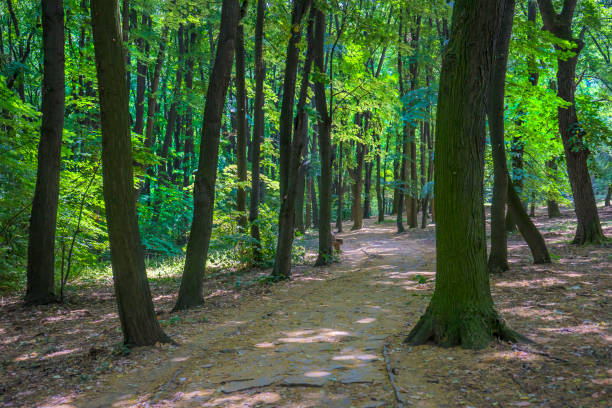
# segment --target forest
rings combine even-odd
[[[609,407],[612,396],[612,4],[611,0],[251,0],[0,0],[0,407]]]

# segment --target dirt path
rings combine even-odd
[[[421,237],[394,234],[393,224],[343,234],[343,262],[330,267],[326,276],[304,274],[290,283],[273,288],[265,297],[241,302],[233,309],[220,311],[205,324],[200,335],[189,339],[180,347],[173,349],[152,368],[148,365],[111,378],[98,386],[106,390],[95,396],[82,396],[74,403],[82,407],[129,406],[212,406],[243,407],[263,405],[301,407],[371,407],[396,405],[394,388],[389,379],[383,349],[386,338],[401,331],[406,323],[411,324],[426,303],[422,296],[411,297],[406,290],[416,294],[431,287],[424,280],[432,277],[434,250],[431,232],[423,232]],[[420,406],[438,406],[432,401]]]

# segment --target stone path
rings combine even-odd
[[[343,262],[330,267],[328,276],[321,278],[317,273],[307,274],[287,284],[277,285],[263,298],[239,303],[235,309],[220,311],[205,328],[202,335],[177,348],[168,359],[153,367],[147,366],[122,376],[109,378],[105,386],[108,391],[76,400],[76,406],[91,407],[121,406],[226,407],[276,406],[283,407],[386,407],[396,405],[393,388],[386,372],[383,348],[386,337],[404,330],[405,324],[413,324],[425,302],[415,302],[412,296],[425,288],[421,280],[432,277],[433,248],[430,235],[417,239],[395,235],[393,225],[375,226],[371,225],[362,231],[343,234],[344,244]]]

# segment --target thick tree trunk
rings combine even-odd
[[[504,9],[501,28],[497,39],[488,98],[487,112],[492,150],[494,177],[493,194],[491,210],[491,249],[488,261],[488,269],[490,273],[500,273],[509,269],[507,258],[507,243],[505,215],[508,187],[508,173],[504,140],[504,106],[506,73],[510,40],[512,30],[515,5],[515,0],[507,0]]]
[[[435,200],[437,219],[437,269],[435,290],[428,309],[408,336],[407,341],[412,344],[424,344],[430,340],[442,346],[460,345],[464,347],[477,349],[486,347],[493,337],[509,340],[517,340],[519,336],[507,328],[494,308],[487,270],[485,225],[483,199],[486,100],[495,47],[505,1],[481,0],[477,1],[459,0],[454,3],[453,20],[450,41],[442,62],[436,132]]]
[[[291,36],[288,46],[283,94],[283,105],[281,109],[280,170],[280,182],[281,204],[279,216],[279,229],[275,259],[272,276],[276,280],[282,280],[291,278],[291,258],[293,246],[295,209],[298,179],[304,175],[304,169],[302,161],[303,150],[305,142],[304,137],[307,131],[307,114],[305,110],[308,89],[313,58],[313,34],[314,14],[311,13],[308,26],[308,48],[303,68],[301,85],[293,131],[291,129],[295,88],[299,58],[299,45],[301,37],[303,17],[311,6],[311,0],[294,0],[294,6],[292,15]],[[283,120],[288,120],[289,124],[283,124]]]
[[[120,36],[118,3],[115,1],[91,0],[91,13],[95,54],[99,88],[102,136],[103,186],[115,292],[125,344],[141,346],[170,341],[161,328],[156,318],[145,268],[143,249],[140,238],[134,194],[133,165],[129,111],[128,91],[126,84],[125,55]]]
[[[259,215],[260,191],[260,159],[261,143],[264,137],[264,127],[265,123],[264,110],[264,84],[266,72],[263,56],[263,34],[266,4],[266,1],[257,1],[257,16],[255,32],[255,83],[254,118],[252,142],[252,168],[251,195],[249,211],[249,221],[251,225],[251,236],[254,242],[252,247],[254,263],[261,263],[261,255],[260,230],[258,221]]]
[[[236,111],[237,148],[236,152],[238,181],[240,184],[237,189],[237,197],[236,208],[238,212],[238,226],[240,231],[246,232],[248,225],[246,210],[247,200],[247,195],[245,186],[247,182],[247,120],[246,113],[247,105],[246,86],[245,82],[246,72],[246,57],[244,39],[244,25],[241,21],[238,25],[236,37],[235,61],[236,77],[236,102],[237,106]],[[242,7],[241,15],[242,19],[246,13],[248,4],[245,0]]]
[[[221,121],[230,79],[235,47],[236,28],[239,21],[240,8],[237,0],[223,0],[220,32],[218,38],[217,53],[212,71],[205,104],[198,170],[196,174],[194,188],[194,211],[192,225],[187,247],[185,264],[178,298],[174,310],[183,310],[203,304],[202,283],[212,230],[215,190],[217,171]]]
[[[590,152],[584,143],[584,131],[580,125],[577,117],[575,101],[575,74],[578,57],[584,45],[582,38],[585,30],[579,39],[572,38],[572,24],[576,0],[565,0],[561,14],[556,14],[552,0],[538,0],[545,29],[561,39],[568,41],[575,46],[572,50],[576,55],[563,59],[558,59],[557,83],[558,89],[558,96],[567,102],[570,106],[558,106],[558,119],[559,129],[564,147],[568,172],[573,194],[575,211],[578,219],[578,225],[573,243],[579,245],[591,243],[598,244],[607,241],[602,230],[587,164],[587,160]]]
[[[38,166],[36,183],[31,212],[28,243],[26,303],[36,305],[49,303],[55,300],[54,275],[54,250],[57,212],[58,206],[62,139],[64,119],[65,101],[64,13],[62,0],[42,0],[42,11],[43,41],[42,47],[44,58],[42,92],[42,121],[38,154]]]

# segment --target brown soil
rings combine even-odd
[[[1,355],[0,406],[105,407],[109,406],[176,407],[240,407],[263,406],[288,407],[386,407],[393,406],[442,407],[509,407],[514,406],[571,407],[608,407],[612,382],[611,343],[612,254],[610,248],[569,246],[573,225],[569,212],[565,218],[550,221],[543,217],[537,218],[554,258],[553,265],[531,266],[528,249],[517,235],[510,238],[511,271],[492,278],[491,285],[498,309],[512,328],[531,338],[536,343],[517,345],[495,343],[483,351],[405,346],[403,339],[425,309],[433,289],[435,250],[433,227],[396,236],[393,222],[380,225],[367,221],[364,230],[344,234],[342,261],[327,268],[296,267],[293,281],[274,285],[255,284],[245,288],[236,282],[253,281],[265,271],[218,276],[207,281],[208,304],[202,309],[174,315],[168,314],[176,292],[176,280],[152,282],[155,301],[166,331],[182,345],[142,348],[129,353],[117,345],[121,340],[110,287],[84,289],[79,302],[24,310],[15,296],[4,300],[0,310]],[[612,211],[602,212],[607,236],[612,236]]]

